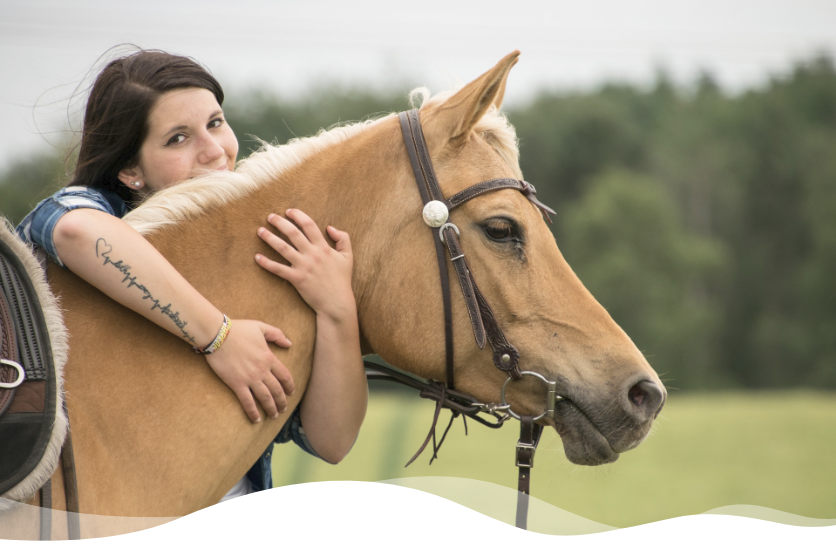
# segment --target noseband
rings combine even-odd
[[[516,527],[526,529],[531,467],[542,429],[535,421],[545,416],[554,419],[555,403],[563,398],[556,393],[556,384],[538,373],[519,370],[520,355],[518,350],[508,341],[489,304],[477,286],[459,241],[459,229],[449,219],[450,212],[457,207],[483,194],[503,189],[515,189],[522,193],[550,223],[555,212],[537,200],[535,187],[525,181],[512,178],[498,178],[475,184],[448,198],[444,198],[431,162],[417,109],[398,114],[405,145],[423,204],[423,218],[431,230],[440,273],[444,318],[446,365],[446,385],[441,384],[440,389],[422,388],[421,395],[437,400],[436,409],[430,434],[408,465],[423,451],[432,435],[435,452],[441,444],[435,444],[435,427],[442,405],[451,408],[454,419],[459,413],[476,418],[479,412],[487,412],[498,420],[493,424],[477,419],[484,424],[497,427],[511,416],[521,421],[520,439],[517,445],[516,464],[519,469]],[[454,390],[454,349],[451,299],[446,252],[449,256],[463,295],[477,346],[483,350],[486,340],[493,350],[493,365],[508,376],[500,393],[501,405],[480,403],[469,397]],[[546,383],[548,388],[546,411],[537,417],[514,414],[505,398],[506,388],[510,382],[520,380],[524,376],[533,376]],[[385,367],[371,366],[372,369],[393,379],[398,374]],[[403,378],[395,380],[412,386],[412,381]],[[441,440],[446,437],[449,425]]]

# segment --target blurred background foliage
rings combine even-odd
[[[537,186],[541,200],[559,212],[552,228],[560,248],[584,283],[639,346],[670,388],[687,390],[729,388],[836,388],[836,121],[836,72],[832,58],[821,56],[797,64],[792,71],[757,88],[733,96],[720,89],[708,73],[689,86],[675,85],[661,72],[651,87],[611,84],[590,92],[541,92],[529,102],[505,107],[521,141],[521,167],[527,179]],[[228,94],[226,114],[240,141],[242,157],[258,146],[250,135],[281,143],[338,123],[408,108],[406,89],[385,91],[322,85],[301,98],[286,98],[266,90]],[[66,182],[65,153],[36,154],[11,164],[0,177],[0,211],[16,224],[36,202]]]

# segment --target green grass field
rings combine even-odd
[[[532,496],[585,518],[611,526],[625,527],[686,515],[697,514],[723,506],[745,504],[761,506],[812,518],[836,519],[836,393],[799,392],[729,393],[672,394],[649,439],[636,449],[623,455],[615,464],[595,468],[572,465],[565,458],[559,436],[553,431],[544,432],[533,470]],[[273,469],[275,486],[327,480],[375,481],[411,477],[463,477],[515,488],[514,446],[519,433],[516,420],[497,431],[469,421],[469,435],[465,437],[460,418],[451,430],[436,462],[429,466],[430,449],[407,469],[403,467],[423,440],[431,423],[433,404],[416,396],[373,392],[366,420],[352,453],[338,466],[328,465],[290,446],[276,448]],[[443,411],[439,436],[450,412]]]

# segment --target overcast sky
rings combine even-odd
[[[126,42],[193,56],[213,70],[232,99],[236,91],[259,84],[287,94],[298,94],[312,83],[337,80],[379,87],[396,84],[427,85],[434,91],[477,77],[514,48],[522,51],[521,61],[512,72],[507,94],[508,102],[521,101],[541,87],[585,89],[613,79],[649,84],[658,68],[665,68],[678,82],[687,83],[702,70],[710,70],[725,88],[736,91],[761,84],[772,74],[786,72],[792,62],[822,51],[836,52],[836,2],[825,0],[589,0],[569,2],[557,0],[480,1],[432,0],[405,3],[391,0],[314,1],[254,0],[143,0],[132,3],[95,0],[0,0],[0,165],[0,171],[13,159],[46,147],[67,124],[67,98],[97,60],[109,47]]]

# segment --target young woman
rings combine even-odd
[[[190,58],[147,50],[112,60],[96,78],[86,107],[77,167],[70,185],[39,204],[16,228],[19,235],[116,301],[191,344],[194,351],[203,354],[214,371],[237,396],[245,412],[254,423],[262,420],[261,410],[273,420],[287,409],[286,395],[294,391],[292,375],[270,351],[269,343],[289,348],[290,342],[276,326],[256,321],[229,318],[194,289],[152,245],[120,219],[154,192],[207,172],[233,172],[239,145],[222,112],[222,87],[207,70]],[[291,264],[284,265],[254,253],[257,264],[292,283],[316,313],[317,327],[313,371],[305,396],[275,441],[296,441],[304,450],[334,464],[350,451],[365,414],[368,393],[360,350],[356,306],[351,288],[352,252],[348,234],[329,226],[326,231],[337,246],[332,249],[311,219],[298,209],[289,209],[285,216],[269,215],[266,220],[292,240],[288,244],[262,226],[255,232]],[[102,266],[96,254],[97,241],[105,237],[115,254],[130,254],[132,271],[161,302],[153,309],[138,289],[125,289],[122,272],[111,266]],[[272,487],[269,448],[253,468],[224,498]]]

